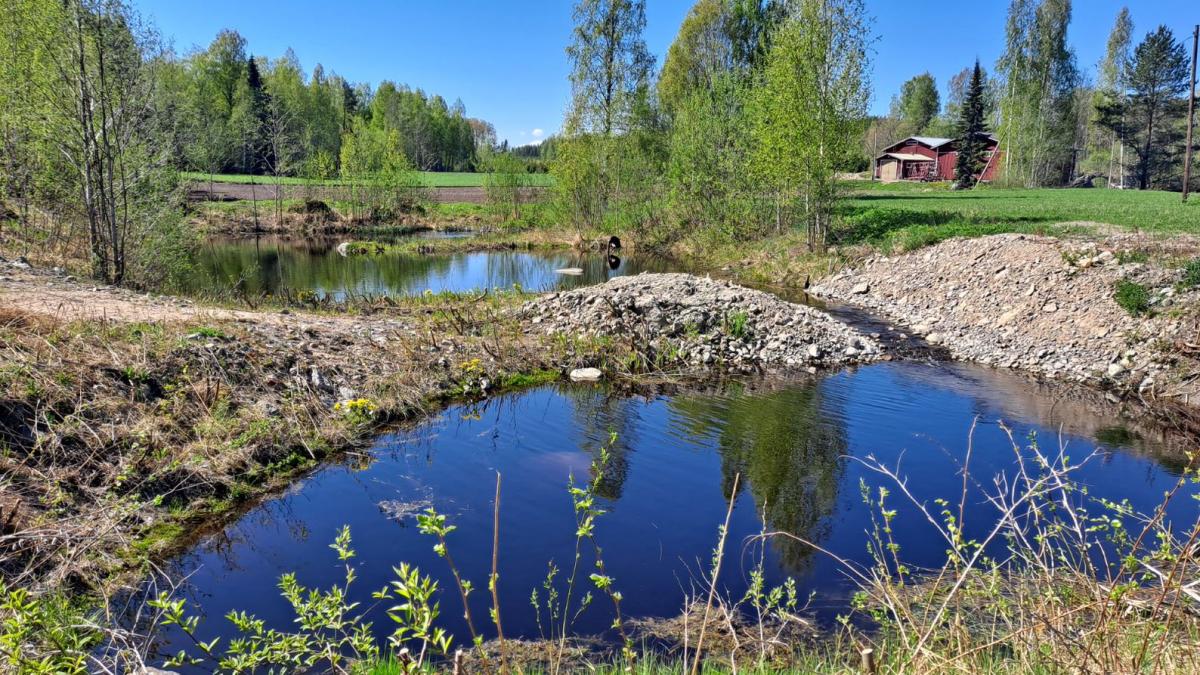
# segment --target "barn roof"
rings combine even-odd
[[[907,161],[922,161],[931,162],[935,161],[934,158],[919,154],[899,153],[885,153],[879,157],[881,158],[885,157]]]
[[[931,147],[935,148],[950,142],[954,139],[947,138],[916,136],[912,136],[911,138]]]

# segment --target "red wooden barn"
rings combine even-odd
[[[885,148],[875,160],[874,177],[884,182],[907,180],[918,181],[933,180],[955,180],[958,141],[954,139],[932,137],[912,136],[899,141]],[[982,181],[991,181],[995,176],[1000,156],[997,139],[989,134],[986,138],[985,167],[982,174]]]

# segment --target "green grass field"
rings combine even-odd
[[[485,174],[466,172],[420,172],[426,187],[482,187]],[[276,178],[269,176],[254,176],[238,174],[212,174],[211,180],[225,183],[248,184],[253,181],[262,184],[275,184]],[[324,181],[294,177],[283,177],[278,181],[284,185],[337,185],[341,182],[337,180]],[[529,174],[531,186],[547,187],[553,184],[552,178],[547,174]],[[196,172],[182,172],[181,176],[186,180],[205,182],[210,180],[209,174]]]
[[[1200,232],[1200,197],[1182,204],[1179,193],[1095,188],[1091,189],[1028,189],[981,187],[974,190],[952,191],[943,185],[933,184],[856,182],[849,186],[850,195],[841,212],[846,225],[841,235],[848,242],[865,241],[894,244],[903,249],[910,250],[955,236],[976,236],[1006,232],[1059,233],[1069,230],[1092,230],[1105,225],[1160,234]]]

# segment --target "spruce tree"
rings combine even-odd
[[[244,148],[247,156],[242,164],[249,173],[259,175],[267,173],[268,169],[275,162],[269,146],[264,137],[270,99],[270,95],[265,86],[255,58],[251,55],[247,58],[246,83],[248,94],[248,113],[245,119],[245,139]]]
[[[963,102],[956,130],[958,138],[958,152],[956,166],[956,181],[959,188],[971,187],[976,183],[976,178],[985,168],[984,156],[986,151],[987,131],[985,120],[985,96],[982,72],[978,60],[975,64],[967,94]]]

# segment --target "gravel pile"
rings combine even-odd
[[[864,362],[881,358],[881,348],[875,340],[815,309],[786,302],[770,294],[711,279],[685,274],[645,274],[615,278],[604,284],[542,296],[525,304],[519,312],[532,331],[613,337],[658,356],[669,355],[668,360],[695,366],[720,366],[743,370],[761,366],[813,368]]]
[[[1048,237],[1009,234],[962,240],[952,240],[912,253],[869,261],[860,269],[843,271],[823,281],[812,291],[819,296],[860,305],[877,312],[949,350],[954,357],[1007,368],[1018,368],[1073,381],[1112,381],[1141,391],[1151,387],[1172,358],[1169,346],[1187,329],[1177,310],[1196,302],[1195,292],[1180,294],[1174,286],[1180,272],[1133,261],[1119,246],[1119,239],[1100,244],[1066,241]],[[1114,287],[1121,278],[1147,286],[1154,318],[1135,318],[1113,300]]]

